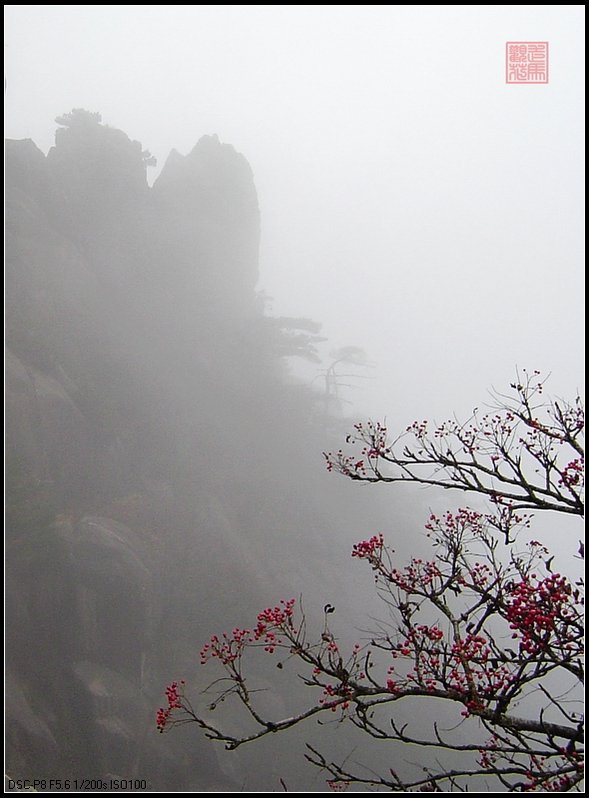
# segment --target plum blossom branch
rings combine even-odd
[[[573,403],[537,401],[543,395],[544,383],[536,370],[511,384],[512,395],[494,394],[494,411],[481,415],[476,408],[468,421],[449,420],[430,429],[428,421],[415,421],[391,440],[387,426],[383,423],[371,421],[354,425],[354,432],[346,437],[349,447],[360,446],[359,454],[342,450],[324,453],[328,470],[337,472],[355,481],[392,483],[410,482],[481,494],[509,512],[528,509],[547,510],[584,515],[584,449],[582,443],[584,428],[584,409],[578,396]]]
[[[325,605],[323,626],[312,636],[302,608],[292,597],[262,610],[251,624],[210,638],[200,652],[201,665],[220,669],[222,674],[204,693],[217,695],[206,711],[192,706],[183,682],[172,682],[166,690],[167,706],[158,710],[156,721],[160,733],[184,723],[196,723],[207,737],[232,749],[304,723],[333,718],[393,747],[415,746],[425,754],[422,763],[380,773],[331,760],[309,745],[306,759],[326,773],[329,788],[341,792],[353,784],[393,791],[581,791],[583,775],[583,724],[581,701],[584,672],[584,626],[582,584],[553,569],[554,558],[540,541],[518,542],[529,533],[532,517],[525,509],[583,514],[583,414],[580,402],[545,402],[538,372],[526,376],[512,385],[512,395],[497,395],[496,413],[479,418],[477,410],[468,424],[448,422],[429,433],[426,422],[417,422],[405,431],[417,442],[415,450],[406,444],[400,457],[395,454],[396,441],[389,445],[387,429],[378,423],[359,424],[347,443],[363,443],[360,460],[342,453],[327,456],[328,468],[360,481],[413,481],[490,496],[493,509],[484,513],[467,506],[429,517],[424,527],[432,549],[431,557],[401,563],[380,532],[354,545],[351,556],[371,568],[378,597],[383,601],[389,619],[365,640],[347,645],[333,627],[333,607]],[[270,658],[280,670],[294,666],[310,697],[302,710],[277,719],[262,711],[249,662],[255,657]],[[237,733],[228,733],[209,717],[219,703],[226,700],[242,710]],[[425,700],[444,718],[444,730],[437,715],[428,734],[413,725]],[[391,465],[399,469],[393,475],[383,470]]]
[[[377,587],[397,616],[397,634],[376,637],[364,645],[357,643],[345,653],[327,622],[313,643],[301,631],[306,622],[296,611],[293,598],[261,611],[251,629],[235,627],[230,634],[214,635],[201,651],[201,663],[219,662],[231,687],[223,690],[223,699],[235,696],[257,728],[240,735],[228,734],[195,711],[176,681],[168,689],[169,708],[158,712],[158,726],[162,732],[179,723],[196,722],[208,737],[233,749],[328,713],[335,713],[374,738],[448,751],[476,752],[483,764],[477,769],[428,771],[428,779],[402,780],[405,789],[421,789],[426,784],[452,784],[454,789],[476,775],[495,779],[511,788],[550,789],[552,784],[574,786],[581,763],[583,728],[570,712],[550,718],[555,699],[544,689],[547,701],[538,717],[525,717],[514,711],[523,698],[555,670],[581,676],[583,645],[580,593],[561,574],[545,571],[546,548],[534,541],[500,562],[487,517],[468,507],[430,518],[426,527],[439,556],[429,561],[415,558],[405,567],[396,567],[394,554],[380,533],[353,546],[352,557],[366,561],[375,574]],[[267,718],[255,707],[256,690],[250,690],[244,672],[244,660],[255,649],[267,657],[283,652],[308,670],[301,675],[305,685],[321,691],[315,701],[303,711],[281,719]],[[440,734],[437,724],[431,739],[415,736],[392,715],[379,720],[383,712],[399,704],[425,698],[437,699],[457,708],[459,723],[478,721],[493,731],[492,743],[469,744]],[[372,784],[398,790],[398,778],[356,776],[314,757],[337,783]],[[498,641],[507,638],[520,648],[512,656]],[[432,609],[440,614],[437,621],[424,621]]]

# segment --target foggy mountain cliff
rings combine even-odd
[[[214,136],[204,136],[186,157],[172,151],[152,189],[145,178],[149,154],[121,131],[100,123],[98,115],[77,111],[59,118],[55,147],[45,157],[30,139],[7,141],[7,563],[8,773],[14,777],[139,777],[166,789],[277,788],[280,776],[306,786],[300,770],[304,746],[262,770],[254,765],[269,750],[284,750],[297,736],[244,753],[246,764],[200,739],[193,728],[170,739],[155,734],[154,715],[163,687],[172,677],[185,678],[200,690],[206,685],[197,667],[199,645],[212,633],[249,620],[260,608],[282,596],[303,594],[311,619],[327,600],[348,613],[354,601],[348,577],[350,543],[387,523],[387,511],[375,493],[325,475],[320,451],[339,441],[338,421],[326,419],[323,395],[288,377],[284,356],[300,354],[312,359],[318,325],[306,319],[272,319],[256,291],[260,218],[252,172],[244,156]],[[306,785],[325,784],[311,771]],[[284,710],[279,696],[274,696],[277,714]]]
[[[448,751],[364,733],[342,714],[326,712],[275,735],[274,723],[320,700],[323,687],[302,684],[298,645],[243,653],[266,735],[228,752],[193,723],[158,735],[155,713],[170,700],[164,688],[184,678],[186,696],[201,715],[236,737],[250,734],[254,720],[217,695],[234,680],[205,691],[221,669],[201,667],[199,653],[212,634],[255,628],[258,612],[294,597],[305,638],[329,649],[331,630],[343,650],[367,651],[403,628],[405,608],[378,601],[375,563],[351,556],[354,543],[384,540],[394,569],[432,555],[424,527],[430,515],[456,511],[471,494],[422,485],[364,484],[344,478],[321,454],[341,450],[357,477],[363,441],[352,448],[355,422],[385,424],[391,438],[428,422],[435,438],[446,419],[460,424],[499,405],[515,375],[551,374],[545,393],[562,407],[583,393],[583,156],[582,89],[584,73],[583,6],[188,6],[7,6],[5,10],[5,220],[6,772],[9,779],[139,779],[156,791],[327,791],[328,772],[305,761],[306,742],[346,768],[397,779],[403,790],[442,754],[452,769],[472,766],[483,729],[474,716],[456,725],[462,707],[417,695],[381,707],[385,729],[408,722],[417,739],[431,739],[434,723],[451,728],[459,747]],[[541,567],[576,581],[581,565],[575,505],[566,518],[538,510],[529,533],[551,552]],[[551,674],[556,702],[526,682],[526,701],[513,707],[540,722],[572,707],[557,652]],[[544,449],[556,492],[580,485],[580,448],[562,461],[558,478],[550,451],[556,437]],[[538,71],[537,54],[546,57],[544,82],[508,82],[524,63]],[[374,668],[389,699],[389,656],[379,650]],[[343,698],[351,681],[348,662],[334,660]],[[509,624],[499,642],[508,667],[515,666]],[[493,602],[486,592],[490,638],[498,641]],[[424,624],[440,623],[437,610],[423,607]],[[486,513],[489,505],[475,491],[472,507]],[[451,604],[466,598],[447,581]],[[359,779],[360,790],[387,787]],[[512,593],[510,575],[496,585]],[[467,637],[473,629],[459,609]]]

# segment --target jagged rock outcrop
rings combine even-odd
[[[204,136],[186,157],[173,150],[153,188],[158,215],[169,220],[161,245],[163,252],[168,252],[172,245],[177,255],[175,266],[177,279],[182,279],[182,274],[199,276],[191,299],[198,308],[204,302],[217,313],[229,313],[238,317],[251,310],[254,289],[258,279],[259,209],[251,169],[246,159],[231,146],[220,142],[217,136]]]
[[[255,292],[260,225],[252,172],[244,157],[214,136],[204,137],[186,157],[173,152],[152,189],[145,182],[146,155],[139,144],[85,112],[61,117],[55,146],[45,158],[30,140],[7,143],[7,361],[6,384],[7,438],[7,766],[11,777],[97,778],[111,775],[149,779],[152,789],[239,789],[244,781],[235,764],[220,766],[215,750],[192,732],[168,741],[156,735],[153,720],[165,683],[178,675],[204,686],[195,663],[199,644],[212,632],[238,622],[234,612],[253,614],[273,596],[315,589],[320,607],[342,587],[341,561],[333,558],[333,542],[353,528],[372,501],[341,500],[347,488],[320,482],[322,434],[310,392],[284,386],[277,350],[278,325],[266,325]],[[267,787],[265,768],[251,768],[247,788]],[[276,763],[277,779],[298,764]]]
[[[199,556],[210,547],[206,537],[221,527],[224,553],[216,558],[218,568],[245,545],[223,517],[206,461],[212,454],[198,446],[199,430],[210,430],[224,371],[240,358],[233,331],[253,311],[260,223],[252,174],[244,158],[212,137],[197,146],[180,169],[166,168],[157,189],[148,189],[142,146],[89,114],[61,117],[55,145],[46,158],[30,140],[7,142],[7,337],[6,394],[7,425],[8,705],[8,753],[10,774],[70,777],[141,772],[161,784],[163,770],[169,783],[228,786],[210,754],[198,778],[191,773],[182,744],[172,755],[153,733],[153,712],[164,682],[165,647],[179,630],[173,619],[185,603],[188,614],[208,594],[212,581],[185,601],[186,579],[199,571]],[[194,503],[192,481],[207,482],[202,502]]]

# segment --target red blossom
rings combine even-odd
[[[173,681],[170,685],[166,687],[166,695],[168,703],[168,708],[159,708],[156,715],[156,727],[159,732],[164,731],[175,709],[183,709],[181,690],[185,681]]]
[[[369,540],[361,541],[353,546],[352,557],[370,559],[378,556],[381,551],[384,544],[384,538],[382,534],[372,536]]]
[[[507,600],[507,618],[515,636],[519,636],[521,653],[534,654],[543,652],[550,646],[564,647],[577,639],[577,633],[569,623],[574,611],[572,605],[575,601],[572,588],[567,579],[556,573],[535,582],[525,578],[511,586]]]
[[[580,485],[584,477],[584,458],[576,458],[568,463],[564,468],[560,477],[559,484],[570,488]]]

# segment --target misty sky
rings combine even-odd
[[[583,292],[582,277],[583,6],[244,6],[10,6],[6,7],[7,136],[33,139],[46,152],[53,142],[54,116],[78,106],[102,113],[103,121],[140,140],[163,164],[172,146],[186,154],[203,134],[216,133],[246,155],[254,171],[262,212],[261,288],[273,297],[273,313],[310,316],[323,322],[330,348],[351,344],[363,347],[377,366],[373,378],[353,394],[363,411],[405,419],[465,411],[483,400],[486,387],[507,385],[516,365],[553,371],[553,389],[569,393],[582,383]],[[551,84],[507,86],[504,74],[505,41],[550,41]],[[318,371],[314,366],[304,372],[309,380]]]

